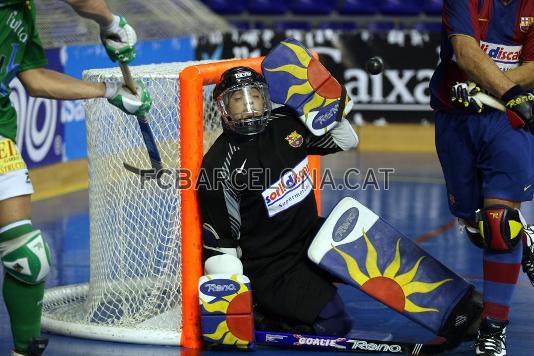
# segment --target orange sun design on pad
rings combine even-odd
[[[215,331],[210,334],[204,334],[204,336],[215,341],[219,341],[226,345],[234,345],[238,348],[246,348],[252,339],[251,329],[244,328],[242,324],[237,320],[229,318],[219,323]],[[232,275],[230,279],[238,283],[240,287],[238,291],[221,299],[211,303],[202,299],[201,300],[203,308],[210,312],[219,312],[231,315],[243,313],[243,307],[250,303],[251,293],[244,283],[240,282],[236,275]]]
[[[274,68],[264,68],[270,72],[284,72],[303,82],[293,85],[289,88],[285,102],[286,104],[295,94],[306,95],[310,95],[303,107],[303,111],[306,116],[313,110],[322,106],[327,106],[338,100],[341,95],[341,87],[324,66],[318,60],[314,58],[303,48],[292,43],[283,41],[281,44],[287,47],[294,53],[301,65],[293,64],[284,65]]]
[[[401,266],[400,243],[400,239],[397,240],[395,256],[389,265],[381,272],[378,266],[378,256],[375,248],[363,230],[363,236],[365,240],[367,248],[367,253],[365,265],[368,274],[365,274],[360,268],[357,261],[350,255],[333,246],[334,250],[342,257],[346,264],[348,272],[351,278],[360,285],[362,290],[375,298],[391,307],[398,312],[409,312],[413,313],[432,312],[439,312],[434,308],[430,308],[418,305],[410,300],[409,296],[416,293],[429,293],[446,283],[452,281],[452,279],[446,279],[435,282],[424,282],[414,280],[424,256],[420,257],[417,261],[406,273],[398,274]]]

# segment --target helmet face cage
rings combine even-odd
[[[213,97],[221,114],[223,127],[242,135],[254,135],[264,130],[268,123],[271,112],[271,101],[267,84],[261,75],[251,68],[245,67],[235,67],[228,70],[222,74],[220,82],[216,85],[213,91]]]
[[[268,123],[272,107],[267,86],[264,82],[249,82],[230,87],[220,93],[216,100],[225,127],[239,134],[246,135],[253,135],[259,133],[264,130]]]

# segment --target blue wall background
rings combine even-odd
[[[59,101],[29,97],[25,90],[16,78],[9,84],[12,89],[11,99],[17,109],[19,130],[17,138],[17,144],[28,166],[32,168],[64,161],[86,158],[87,152],[85,118],[82,100],[68,101]],[[113,67],[117,65],[110,61],[101,44],[83,45],[67,46],[60,48],[47,49],[46,52],[49,62],[48,68],[59,71],[80,79],[84,70]],[[189,61],[194,59],[193,40],[189,37],[166,39],[137,43],[137,57],[130,65],[138,65],[168,62]]]

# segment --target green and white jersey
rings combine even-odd
[[[26,2],[30,3],[30,1],[26,0],[0,0],[0,7],[8,6],[11,5],[15,4],[26,3]]]
[[[10,90],[9,85],[10,81],[20,72],[27,70],[45,66],[48,63],[35,26],[35,6],[33,0],[29,1],[11,0],[0,0],[0,135],[15,141],[16,137],[17,123],[16,112],[9,99]],[[5,6],[2,4],[11,4]]]

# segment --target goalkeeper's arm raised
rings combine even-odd
[[[313,57],[310,51],[301,43],[293,39],[286,39],[270,51],[262,63],[262,69],[263,75],[268,85],[271,99],[275,103],[285,105],[294,110],[311,133],[317,136],[323,135],[336,126],[352,109],[353,103],[345,89],[317,59]]]

